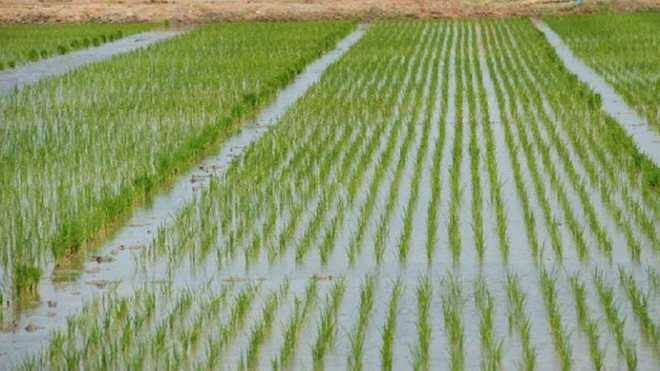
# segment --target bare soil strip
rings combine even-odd
[[[641,151],[651,159],[656,165],[660,165],[660,135],[649,127],[648,122],[626,103],[622,97],[595,71],[578,58],[562,40],[546,23],[539,19],[533,19],[533,23],[546,37],[549,43],[553,47],[568,70],[574,74],[602,97],[602,109],[619,122],[630,135]]]
[[[73,52],[64,55],[60,55],[42,60],[12,69],[0,71],[0,96],[11,93],[15,89],[19,89],[28,85],[32,85],[45,78],[64,74],[82,66],[104,60],[116,55],[130,52],[173,37],[180,34],[180,31],[150,31],[129,36],[116,41],[104,44],[100,46]]]
[[[217,1],[195,0],[0,0],[0,23],[71,22],[99,21],[104,22],[124,22],[166,20],[186,22],[204,22],[222,20],[286,20],[348,18],[372,19],[376,17],[417,17],[422,18],[480,16],[488,15],[499,16],[578,13],[586,13],[604,9],[629,10],[658,7],[658,0],[585,0],[581,1],[567,0],[447,0],[443,1],[423,0],[229,0]]]

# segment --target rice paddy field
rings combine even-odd
[[[3,138],[0,160],[0,218],[9,222],[0,226],[0,238],[4,243],[1,252],[4,282],[13,282],[13,286],[5,285],[3,289],[21,293],[33,292],[43,269],[50,262],[61,265],[75,264],[76,252],[105,235],[124,213],[214,144],[233,133],[241,117],[253,115],[257,107],[291,79],[293,75],[350,29],[348,23],[313,22],[272,24],[232,24],[205,27],[168,43],[159,44],[55,79],[49,79],[0,100],[0,134]]]
[[[0,25],[0,66],[0,70],[12,68],[33,61],[59,54],[64,54],[74,50],[98,45],[118,39],[124,36],[141,32],[154,28],[157,24],[140,23],[132,24],[93,24],[34,25]]]
[[[575,17],[549,17],[547,21],[562,37],[579,56],[598,71],[602,76],[620,92],[626,100],[644,116],[656,131],[660,131],[660,69],[660,15],[657,11],[627,14],[603,14]]]
[[[566,68],[542,33],[526,18],[460,20],[380,20],[358,28],[355,22],[232,23],[202,26],[173,39],[0,97],[0,199],[2,254],[3,321],[10,324],[39,303],[40,281],[53,278],[52,269],[84,267],[96,241],[107,239],[129,213],[206,154],[215,151],[243,128],[295,75],[345,37],[362,32],[338,60],[318,72],[320,78],[271,125],[208,178],[189,203],[171,211],[171,221],[157,226],[131,255],[134,269],[122,279],[140,281],[139,288],[126,291],[106,282],[63,325],[51,328],[13,326],[14,341],[24,332],[44,333],[38,348],[13,361],[11,369],[124,369],[505,370],[656,370],[660,362],[660,167],[640,151],[619,123],[603,111],[601,98]],[[0,352],[13,352],[11,334],[0,343]],[[561,33],[561,17],[547,21]],[[49,311],[57,312],[58,304],[48,300]],[[95,256],[98,267],[106,257]]]

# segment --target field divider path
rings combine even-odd
[[[40,301],[38,305],[22,313],[22,317],[16,320],[16,332],[0,332],[0,370],[17,364],[49,341],[52,330],[66,324],[69,316],[78,313],[88,300],[101,293],[103,288],[112,287],[120,294],[130,294],[148,281],[162,278],[160,272],[164,267],[160,266],[140,267],[136,254],[149,245],[157,229],[165,226],[173,221],[179,210],[195,199],[202,189],[208,186],[212,177],[222,175],[234,159],[242,154],[249,145],[259,139],[269,128],[277,123],[284,113],[316,83],[327,68],[347,52],[366,33],[367,25],[361,23],[354,31],[338,42],[335,48],[324,54],[305,68],[292,83],[279,92],[274,101],[263,109],[253,121],[245,125],[241,131],[226,141],[218,152],[204,159],[193,168],[178,178],[169,189],[156,196],[150,204],[135,210],[126,224],[94,252],[96,258],[85,263],[78,278],[70,282],[56,282],[50,274],[41,279],[38,289]]]
[[[602,99],[602,110],[619,122],[632,138],[639,148],[641,152],[648,156],[656,165],[660,166],[660,134],[650,128],[648,122],[626,103],[622,97],[597,72],[587,65],[571,51],[558,34],[553,31],[545,22],[533,17],[532,22],[537,29],[542,32],[565,66],[567,70],[574,74],[583,82],[600,95]]]
[[[46,78],[62,75],[85,65],[108,59],[113,56],[130,52],[163,41],[170,39],[183,33],[185,31],[176,31],[165,30],[161,31],[150,31],[132,35],[95,47],[80,50],[65,54],[52,57],[12,69],[0,71],[0,96],[7,95],[16,89],[35,84]]]

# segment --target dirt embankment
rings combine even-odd
[[[438,17],[530,15],[546,13],[589,12],[607,7],[622,10],[649,8],[660,9],[660,0],[582,0],[581,4],[573,0],[0,0],[0,23],[39,22],[77,22],[90,21],[113,22],[152,21],[168,20],[184,22],[202,22],[218,20],[276,20],[299,19],[338,18],[355,17],[365,19],[380,17],[408,16],[425,18]]]

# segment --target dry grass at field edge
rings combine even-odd
[[[660,0],[585,0],[582,5],[576,6],[574,1],[566,0],[449,0],[445,1],[423,0],[229,0],[225,1],[203,0],[0,0],[0,23],[45,23],[97,21],[102,22],[136,22],[169,20],[181,22],[202,22],[218,20],[279,20],[359,17],[365,19],[406,16],[423,18],[444,17],[532,15],[555,13],[587,13],[604,9],[633,10],[653,8],[660,9]]]

